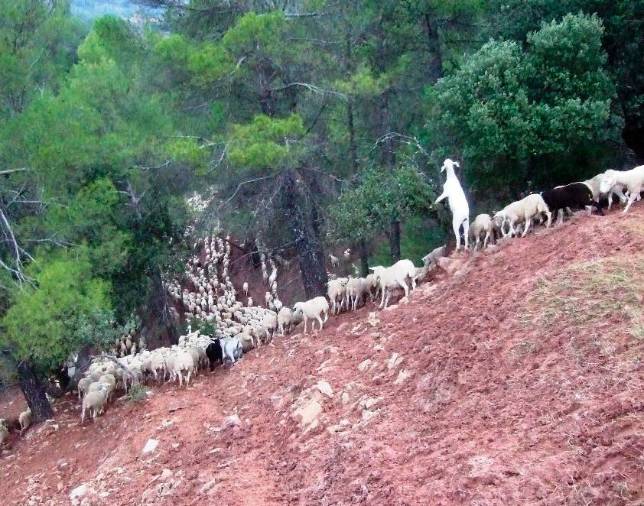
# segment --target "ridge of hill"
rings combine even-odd
[[[644,334],[644,205],[636,205],[628,215],[616,211],[604,217],[578,214],[563,225],[502,244],[487,251],[451,257],[431,281],[388,310],[378,311],[373,305],[330,319],[321,333],[276,337],[271,344],[252,351],[233,367],[200,374],[187,390],[168,385],[150,387],[151,395],[142,402],[117,401],[95,422],[79,426],[78,401],[70,396],[57,404],[57,418],[15,438],[0,459],[5,504],[68,504],[73,492],[77,504],[203,504],[204,499],[229,505],[312,504],[637,504],[644,499],[644,377],[642,363]],[[142,450],[151,439],[159,442],[155,450],[145,455]]]

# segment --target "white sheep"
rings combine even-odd
[[[338,257],[334,256],[333,254],[329,254],[329,256],[331,263],[332,267],[337,268],[339,265],[339,261]]]
[[[302,317],[304,322],[304,333],[307,334],[307,323],[308,319],[316,319],[319,323],[319,330],[323,329],[323,325],[328,319],[329,305],[325,297],[319,296],[304,302],[299,302],[294,305],[293,313],[298,318]],[[314,331],[314,323],[312,323],[312,328]],[[325,319],[321,319],[323,315]]]
[[[441,172],[446,171],[447,175],[446,181],[443,186],[443,192],[435,202],[436,204],[447,198],[450,209],[453,215],[452,224],[457,243],[457,252],[460,248],[461,244],[460,231],[462,225],[465,244],[465,249],[468,249],[469,223],[469,206],[464,192],[459,181],[454,172],[454,167],[459,167],[459,163],[446,158],[441,168]]]
[[[278,313],[277,317],[278,323],[278,330],[283,337],[285,333],[290,333],[292,327],[296,325],[301,321],[294,313],[290,308],[286,307],[282,307]]]
[[[81,423],[83,423],[87,412],[95,420],[96,416],[103,413],[105,404],[107,399],[107,386],[101,383],[101,388],[96,391],[88,392],[83,398],[81,410]]]
[[[344,302],[346,293],[346,286],[349,278],[336,278],[338,279],[329,280],[327,286],[327,295],[330,301],[332,306],[332,310],[333,314],[338,314],[340,311]]]
[[[30,408],[28,408],[28,409],[20,413],[18,420],[19,422],[21,431],[20,432],[21,434],[28,429],[31,424],[32,420],[32,413]]]
[[[376,266],[371,268],[379,283],[382,296],[380,308],[386,308],[388,304],[390,295],[389,291],[399,287],[403,288],[406,298],[409,294],[409,287],[406,280],[410,278],[412,285],[412,289],[415,289],[416,285],[415,277],[417,273],[414,264],[409,260],[405,259],[399,261],[390,267]]]
[[[354,312],[357,308],[359,303],[366,299],[366,297],[370,292],[372,287],[371,282],[377,282],[375,276],[369,279],[365,278],[350,278],[346,285],[346,292],[349,304]]]
[[[524,238],[530,227],[532,220],[544,212],[547,216],[547,227],[550,227],[552,216],[548,207],[540,194],[530,194],[524,198],[508,205],[504,209],[494,214],[494,221],[499,227],[504,237],[510,236],[514,236],[516,232],[513,226],[522,220],[525,224],[522,236]],[[509,230],[506,235],[505,228],[505,223],[509,223]]]
[[[600,191],[601,180],[604,176],[604,172],[582,182],[590,188],[594,201],[599,202],[600,198],[605,195]],[[624,194],[625,187],[617,183],[608,193],[607,197],[608,201],[608,210],[610,211],[613,201],[613,195],[616,195],[622,203],[626,203],[628,199]]]
[[[249,289],[249,285],[248,282],[244,282],[242,288],[245,295],[246,296],[248,296]]]
[[[611,192],[619,185],[625,187],[630,194],[626,205],[623,212],[626,213],[634,202],[640,199],[640,193],[644,188],[644,164],[627,171],[623,171],[607,170],[604,174],[600,181],[600,192],[605,193]]]
[[[470,235],[475,241],[473,248],[475,251],[479,246],[482,234],[485,234],[482,249],[486,248],[490,239],[493,235],[494,224],[490,214],[478,214],[470,226]]]
[[[349,248],[347,248],[343,253],[344,258],[348,260],[350,258],[351,254],[351,249]]]

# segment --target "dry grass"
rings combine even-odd
[[[547,328],[562,324],[588,328],[608,322],[626,329],[635,339],[644,340],[644,253],[628,257],[618,256],[572,265],[538,280],[534,290],[529,298],[523,320],[526,325],[539,325]]]

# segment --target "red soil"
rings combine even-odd
[[[641,267],[644,242],[644,205],[635,206],[629,215],[576,216],[563,226],[516,239],[484,253],[456,257],[430,282],[415,290],[409,301],[382,312],[370,306],[329,320],[320,334],[293,334],[247,354],[236,366],[201,374],[189,388],[180,390],[172,385],[151,388],[152,396],[140,403],[117,401],[95,422],[79,426],[78,402],[71,397],[57,404],[57,420],[31,429],[21,439],[15,435],[0,459],[3,504],[69,504],[70,491],[83,483],[89,487],[84,504],[211,504],[244,505],[299,504],[640,504],[644,499],[644,377],[642,365],[642,335],[633,332],[642,317],[644,285],[636,286],[636,303],[627,319],[617,310],[608,322],[587,321],[574,314],[560,315],[553,325],[546,324],[539,313],[543,301],[530,299],[541,278],[549,279],[574,264],[614,257]],[[312,399],[322,409],[316,422],[304,430],[292,412]],[[158,450],[145,457],[141,452],[149,437],[159,440]],[[312,389],[322,379],[333,389],[331,398]],[[225,416],[239,415],[226,427]],[[614,294],[605,293],[607,304]]]

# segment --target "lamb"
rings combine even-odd
[[[541,196],[548,207],[550,213],[554,214],[566,208],[578,209],[582,209],[587,206],[591,206],[597,209],[601,215],[603,212],[593,197],[591,189],[587,184],[577,182],[561,186],[541,192]]]
[[[334,256],[333,254],[329,254],[329,256],[331,263],[332,267],[337,268],[339,265],[339,261],[338,257]]]
[[[600,184],[600,192],[607,193],[621,185],[626,188],[630,195],[623,212],[626,213],[634,202],[640,199],[640,193],[644,188],[644,164],[627,171],[623,171],[607,170],[601,179]]]
[[[294,305],[293,313],[297,318],[302,317],[304,322],[304,333],[307,334],[307,320],[315,318],[320,324],[319,330],[323,329],[323,325],[328,319],[329,305],[325,297],[319,296],[304,302],[299,302]],[[312,323],[312,328],[314,331],[314,323]],[[325,319],[321,319],[323,315]]]
[[[245,296],[248,296],[249,286],[248,282],[244,282],[242,288],[244,292]]]
[[[481,236],[485,233],[482,249],[486,248],[491,237],[493,238],[493,231],[494,227],[492,219],[489,214],[478,214],[470,226],[470,237],[475,240],[473,247],[474,251],[478,248],[481,240]]]
[[[83,398],[81,412],[81,425],[84,421],[86,413],[90,414],[95,421],[96,416],[103,413],[105,404],[107,399],[107,386],[101,383],[101,388],[97,391],[88,392]]]
[[[547,216],[547,228],[551,223],[551,212],[540,194],[530,194],[522,199],[510,204],[500,211],[494,214],[494,221],[499,227],[504,237],[513,236],[516,232],[513,225],[522,220],[526,223],[522,236],[525,237],[531,225],[532,219],[544,212]],[[509,230],[508,234],[505,233],[505,223],[509,223]]]
[[[400,286],[405,291],[405,297],[409,296],[409,288],[407,284],[407,278],[411,279],[412,289],[415,289],[416,285],[415,277],[417,273],[414,264],[409,260],[405,259],[400,261],[389,267],[377,266],[370,268],[374,273],[379,283],[382,294],[380,308],[386,308],[388,304],[390,295],[389,291]]]
[[[461,243],[460,230],[462,225],[465,245],[465,249],[468,249],[469,225],[469,206],[466,197],[458,179],[455,174],[454,167],[459,167],[459,163],[446,158],[441,168],[441,172],[447,171],[447,178],[443,188],[443,192],[434,203],[437,204],[446,198],[448,198],[449,207],[453,215],[452,224],[457,243],[456,251],[460,250]]]
[[[20,432],[22,436],[23,432],[27,430],[31,424],[32,420],[32,413],[30,408],[28,408],[28,409],[20,413],[18,420],[20,425]]]
[[[290,333],[292,327],[298,324],[300,320],[296,316],[290,308],[286,307],[282,307],[278,313],[277,317],[278,323],[278,330],[283,337],[285,332]]]
[[[214,370],[215,363],[223,363],[223,352],[220,339],[215,339],[206,347],[206,354],[208,358],[210,366],[210,371]]]

